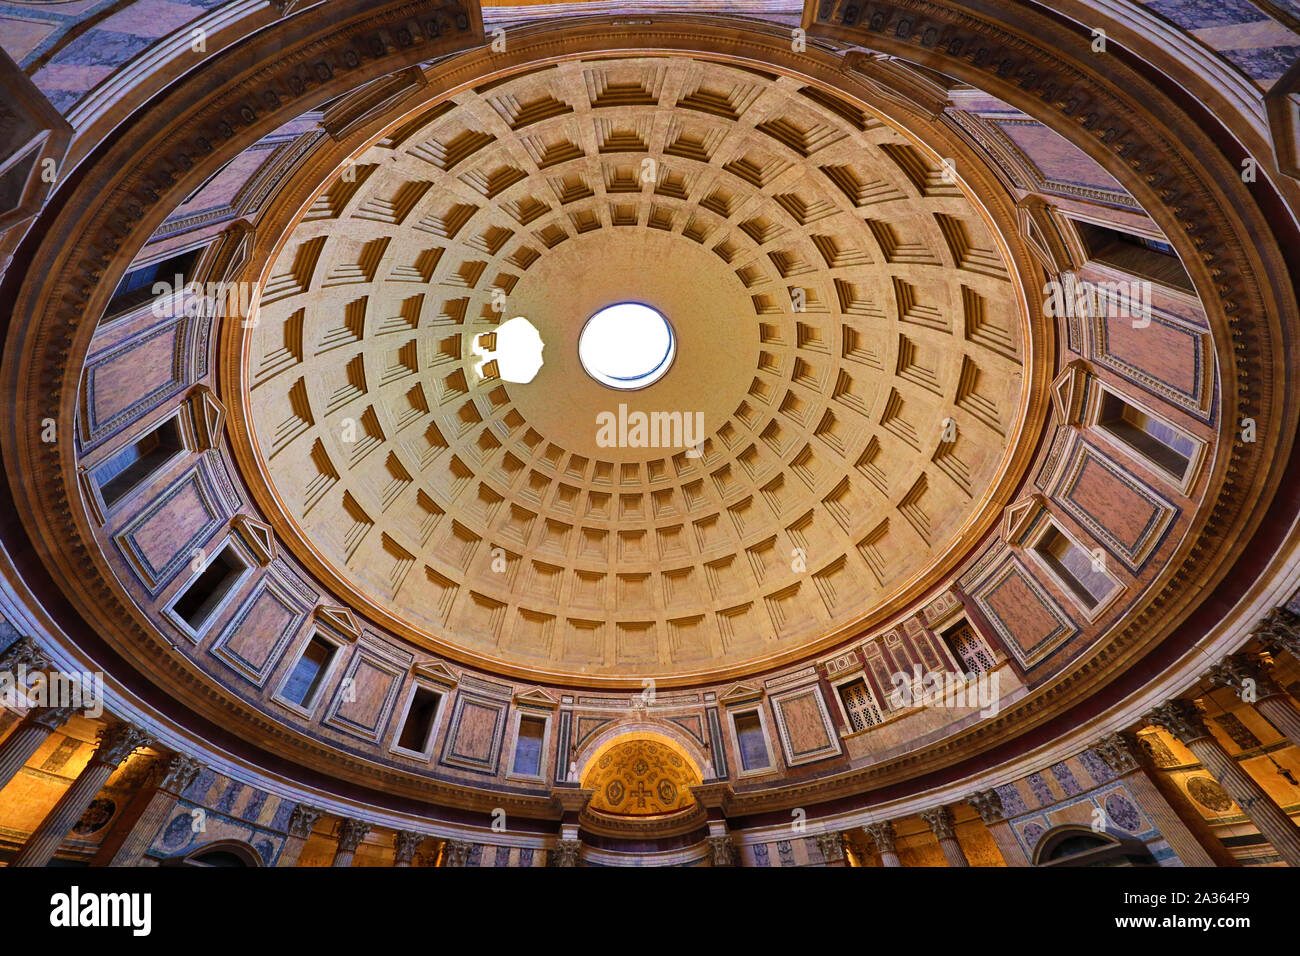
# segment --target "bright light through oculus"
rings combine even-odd
[[[531,382],[544,363],[542,355],[544,343],[537,329],[524,317],[518,316],[502,324],[491,337],[495,342],[495,348],[490,350],[484,347],[485,335],[481,334],[475,337],[472,343],[472,352],[481,359],[473,366],[479,377],[483,377],[485,365],[490,361],[496,363],[498,377],[505,381],[524,384]]]
[[[626,390],[643,388],[659,380],[669,370],[675,355],[675,337],[669,324],[662,314],[647,306],[636,303],[618,303],[597,312],[588,320],[579,337],[579,357],[586,372],[597,381],[612,388]]]

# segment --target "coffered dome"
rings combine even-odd
[[[285,518],[281,533],[294,549],[385,624],[456,653],[553,673],[658,675],[763,660],[881,618],[988,516],[989,489],[1004,467],[1024,413],[1025,310],[999,234],[950,166],[869,109],[799,78],[682,56],[570,60],[466,90],[401,120],[345,165],[307,204],[270,265],[240,365],[255,454]],[[583,371],[577,337],[593,313],[625,300],[647,304],[668,317],[677,354],[663,379],[635,392],[611,389]],[[544,366],[530,383],[502,382],[474,345],[512,316],[525,316],[545,340]],[[670,426],[638,434],[637,414]]]
[[[1210,27],[1196,4],[734,0],[482,5],[475,0],[41,3],[0,4],[0,116],[14,135],[0,143],[0,458],[0,672],[46,675],[0,707],[1,864],[81,862],[463,865],[1062,865],[1069,861],[1300,862],[1295,826],[1300,655],[1299,391],[1286,361],[1300,336],[1295,34],[1263,4],[1237,4]],[[102,712],[37,696],[69,674],[103,678]]]

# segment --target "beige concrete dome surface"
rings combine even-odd
[[[1026,309],[992,222],[945,161],[868,109],[798,77],[678,55],[569,59],[457,93],[403,119],[348,162],[305,206],[264,275],[256,316],[243,336],[241,370],[250,435],[268,491],[281,504],[281,538],[370,617],[449,652],[521,672],[585,677],[705,674],[715,667],[758,663],[884,618],[907,590],[935,573],[989,509],[988,491],[1006,464],[1025,409]],[[633,392],[606,387],[583,370],[577,338],[591,315],[617,302],[645,303],[666,316],[677,354],[661,380]],[[505,383],[480,358],[499,322],[522,315],[544,339],[544,363],[531,383]]]

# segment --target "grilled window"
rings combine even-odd
[[[881,711],[864,679],[859,678],[839,686],[839,693],[852,730],[856,732],[881,723],[883,719]]]

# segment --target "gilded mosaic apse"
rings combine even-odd
[[[646,816],[672,813],[693,806],[695,801],[689,789],[701,783],[700,774],[689,758],[677,747],[664,740],[643,736],[628,740],[620,738],[593,759],[582,779],[582,787],[593,792],[589,806],[594,810],[619,816]]]

